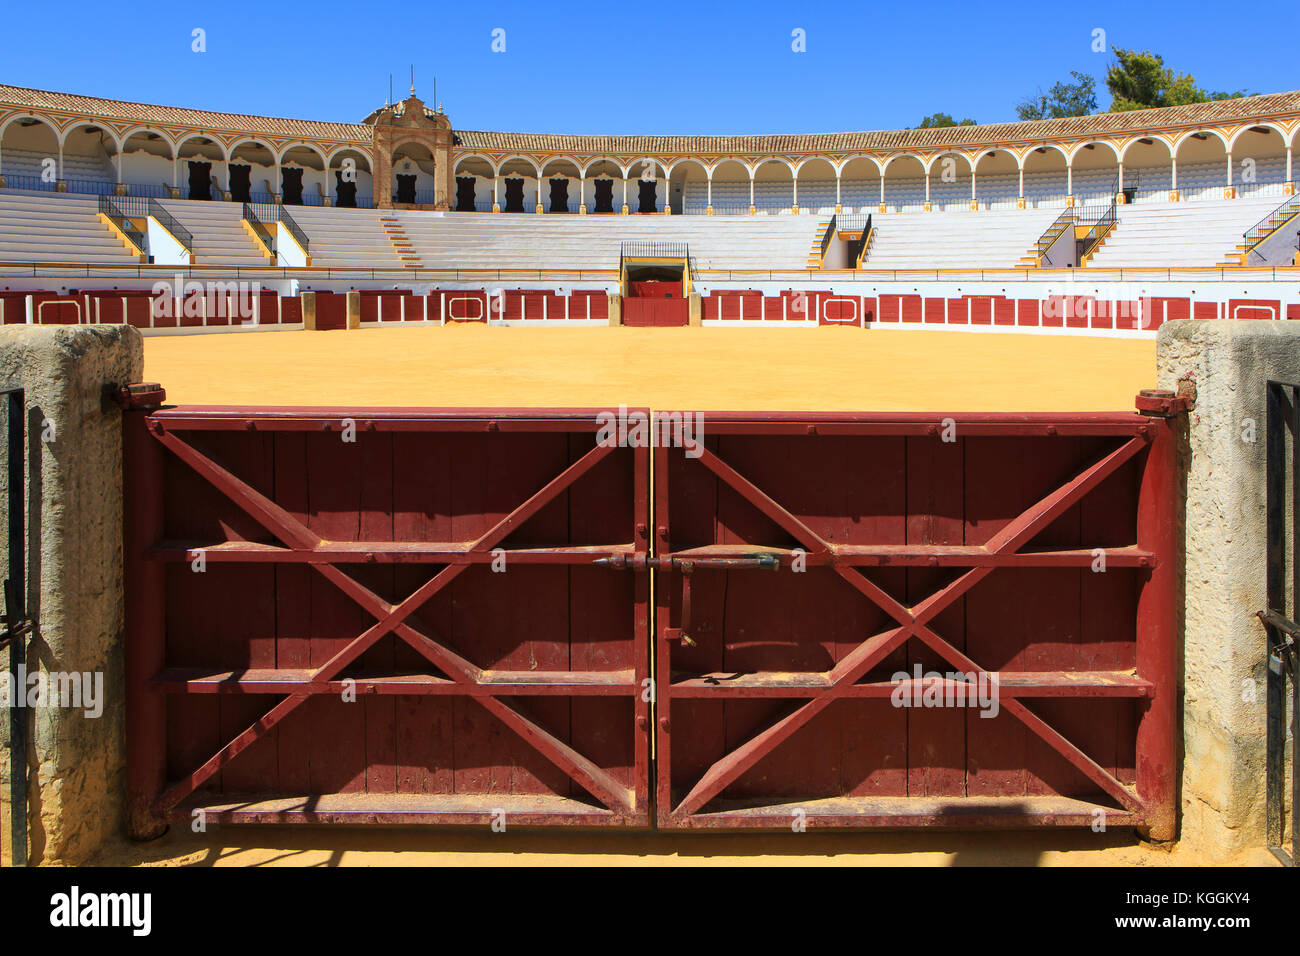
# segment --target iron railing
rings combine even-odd
[[[252,205],[248,203],[242,203],[242,218],[246,221],[263,243],[272,256],[276,255],[275,233],[261,219],[255,212]]]
[[[269,232],[274,232],[269,228],[270,223],[278,222],[284,225],[286,229],[302,249],[304,254],[310,255],[310,245],[306,234],[283,205],[271,203],[246,203],[244,206],[246,214],[251,213],[257,221],[267,228]]]
[[[1249,252],[1293,216],[1300,212],[1300,196],[1294,196],[1287,199],[1271,211],[1262,219],[1242,234]]]
[[[128,214],[119,206],[117,201],[108,196],[100,196],[98,204],[99,212],[103,214],[116,224],[141,255],[147,255],[147,243],[146,239],[147,227],[143,229],[139,228]]]
[[[855,269],[860,268],[862,263],[869,253],[870,247],[874,238],[873,218],[873,214],[868,214],[862,229],[862,234],[854,264]]]
[[[1296,496],[1300,478],[1300,384],[1267,381],[1266,493],[1266,608],[1258,613],[1266,632],[1266,827],[1269,849],[1285,864],[1293,867],[1300,852],[1300,820],[1296,812],[1300,804],[1300,716],[1300,660],[1300,626],[1295,622],[1300,615],[1300,497]],[[1290,794],[1285,793],[1288,735],[1290,748]],[[1283,824],[1289,815],[1290,823],[1289,839]]]
[[[20,190],[49,191],[55,191],[58,184],[54,181],[48,181],[37,175],[17,173],[3,173],[7,188]]]
[[[1078,249],[1078,264],[1083,265],[1085,261],[1100,244],[1114,226],[1118,218],[1118,205],[1117,201],[1119,185],[1118,175],[1111,189],[1110,200],[1105,211],[1097,219],[1083,223],[1090,226],[1088,231],[1080,241]]]
[[[679,242],[645,241],[633,240],[622,242],[620,248],[620,258],[649,258],[684,259],[689,257],[689,243]]]
[[[827,252],[829,248],[837,227],[837,218],[833,214],[827,225],[821,241],[819,256],[820,261],[824,263]]]
[[[195,252],[194,236],[154,198],[150,197],[146,199],[148,206],[148,214],[157,220],[184,248],[192,257]]]
[[[1075,213],[1073,209],[1067,208],[1048,228],[1037,242],[1036,251],[1036,256],[1040,258],[1045,255],[1067,229],[1073,226],[1075,221]]]

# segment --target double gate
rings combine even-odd
[[[1167,840],[1174,832],[1176,681],[1176,481],[1172,428],[1155,403],[1156,414],[1010,415],[651,413],[647,411],[169,408],[126,415],[129,817],[135,835],[156,834],[167,821],[425,823],[693,828],[1136,826]]]

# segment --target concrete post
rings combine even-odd
[[[346,328],[350,330],[360,328],[360,321],[361,317],[360,306],[360,292],[354,290],[346,293]]]
[[[702,298],[699,293],[691,292],[688,297],[688,326],[702,326]]]
[[[317,330],[316,297],[314,292],[308,291],[300,292],[301,312],[304,329],[313,331]]]
[[[106,396],[107,388],[139,381],[143,373],[142,339],[137,329],[124,325],[5,327],[0,330],[0,387],[26,389],[28,608],[38,625],[27,640],[28,689],[6,686],[6,698],[25,690],[27,702],[43,681],[47,693],[27,712],[29,863],[82,863],[121,829],[124,790],[123,525],[122,412]],[[6,854],[9,849],[8,720],[0,721],[0,766]],[[6,474],[0,469],[0,500],[6,500]],[[82,694],[78,703],[70,693],[75,680]],[[0,549],[0,569],[8,556]]]
[[[621,307],[621,296],[616,294],[608,295],[608,321],[610,326],[618,326],[622,325]]]
[[[1158,386],[1176,390],[1182,382],[1195,387],[1195,406],[1188,418],[1188,432],[1181,463],[1186,479],[1186,521],[1178,536],[1185,553],[1183,712],[1182,840],[1200,851],[1224,859],[1264,847],[1265,685],[1265,631],[1255,615],[1266,603],[1265,551],[1266,380],[1300,381],[1300,325],[1283,322],[1215,320],[1166,322],[1158,333]]]

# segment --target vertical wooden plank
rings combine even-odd
[[[276,667],[284,669],[305,668],[311,666],[311,590],[318,573],[305,565],[281,564],[276,567]],[[306,794],[311,792],[311,722],[308,718],[307,705],[303,705],[275,728],[278,778],[281,790],[287,794]],[[279,432],[274,435],[275,481],[274,498],[278,504],[299,521],[306,522],[308,518],[306,435],[302,433]]]

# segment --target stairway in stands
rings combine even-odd
[[[823,268],[823,246],[828,232],[832,227],[835,217],[819,222],[817,231],[813,239],[806,265],[807,270],[819,270]]]
[[[1246,266],[1251,264],[1248,260],[1251,252],[1288,223],[1300,215],[1300,196],[1296,196],[1284,202],[1272,211],[1252,229],[1247,232],[1234,250],[1217,264],[1221,266]],[[1258,265],[1260,260],[1256,259],[1254,264]]]
[[[409,269],[419,269],[423,267],[423,262],[405,231],[399,218],[391,214],[386,216],[380,216],[379,221],[402,263],[403,267]]]

